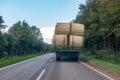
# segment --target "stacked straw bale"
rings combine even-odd
[[[78,47],[79,48],[83,46],[84,40],[84,36],[83,38],[84,32],[85,29],[83,24],[73,23],[57,23],[56,27],[55,28],[55,32],[52,42],[53,42],[53,46],[63,46]]]

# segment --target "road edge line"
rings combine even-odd
[[[36,79],[36,80],[40,80],[45,72],[46,70],[47,69],[43,69],[42,71]]]
[[[38,56],[24,60],[16,63],[14,63],[10,65],[0,68],[0,70],[1,70],[14,66],[25,62],[30,60],[41,56],[45,55],[47,54],[43,54],[43,55]]]
[[[114,79],[105,74],[100,71],[96,69],[95,69],[89,65],[83,62],[81,62],[81,63],[92,70],[96,72],[109,79],[110,80],[114,80]]]
[[[35,58],[37,57],[32,57],[34,58],[30,58],[26,60],[15,63],[1,68],[0,69],[1,70],[14,66],[18,64],[20,64],[30,60]],[[41,56],[36,56],[39,57]]]

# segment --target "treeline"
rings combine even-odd
[[[35,26],[31,26],[25,21],[18,21],[18,22],[12,25],[8,31],[9,32],[3,33],[0,31],[0,58],[4,57],[5,56],[18,56],[30,54],[41,52],[49,51],[51,47],[46,43],[43,42],[43,38],[39,28],[38,28]],[[0,16],[0,26],[1,30],[3,28],[2,23],[4,23],[4,19],[3,21],[2,16]]]
[[[72,21],[85,24],[85,38],[84,49],[87,50],[92,50],[93,54],[95,50],[96,51],[109,52],[111,53],[107,53],[101,54],[103,53],[99,54],[103,56],[100,56],[100,58],[104,58],[104,57],[110,60],[109,58],[110,58],[113,59],[111,60],[116,59],[114,60],[120,62],[120,59],[117,57],[120,57],[120,52],[119,54],[120,48],[120,0],[86,0],[86,4],[80,4],[79,7],[79,11],[77,15],[75,20]],[[114,55],[115,53],[115,57]],[[108,56],[109,54],[109,57]]]

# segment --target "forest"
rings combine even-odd
[[[79,7],[79,12],[78,12],[76,17],[73,21],[73,22],[80,23],[85,25],[85,33],[84,38],[85,36],[84,49],[86,51],[91,51],[91,54],[95,54],[96,56],[96,58],[100,58],[101,59],[106,60],[117,63],[120,63],[120,58],[119,60],[120,54],[120,0],[86,0],[86,3],[84,4],[80,4]]]
[[[30,26],[25,20],[23,21],[19,21],[12,25],[7,32],[2,32],[2,29],[5,29],[5,27],[8,27],[2,24],[6,22],[4,21],[2,16],[0,16],[0,58],[2,58],[6,56],[8,57],[15,56],[20,56],[25,55],[38,53],[42,52],[46,52],[50,50],[51,46],[48,44],[44,42],[43,43],[43,39],[40,29],[35,26]]]

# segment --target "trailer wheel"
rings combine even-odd
[[[62,59],[60,57],[56,57],[56,61],[60,61]]]
[[[75,61],[79,62],[78,61],[78,57],[75,57]]]
[[[61,55],[58,51],[56,54],[56,61],[60,61],[61,59]]]

